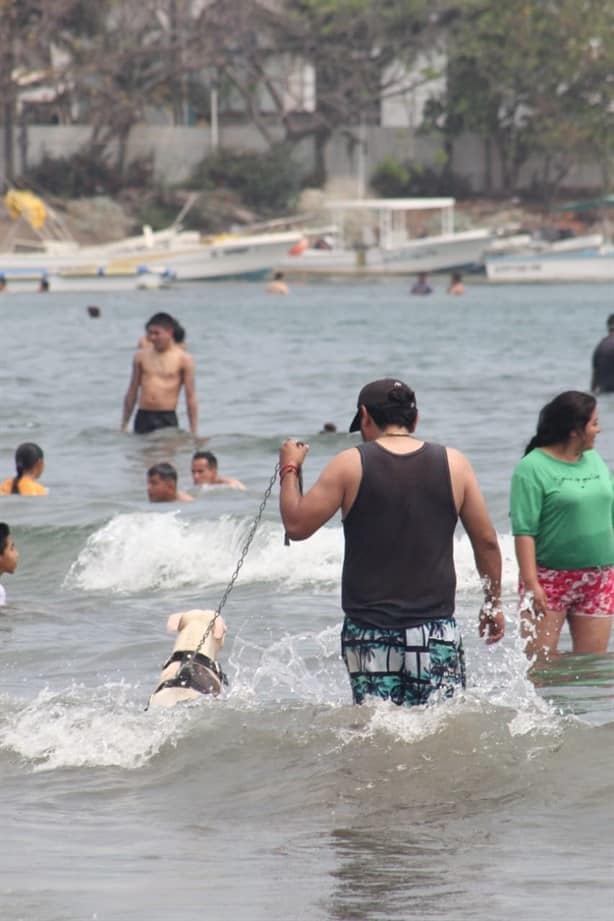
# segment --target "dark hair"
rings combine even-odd
[[[216,456],[212,452],[208,451],[197,451],[193,456],[192,460],[205,459],[211,467],[218,468],[218,462]]]
[[[173,338],[176,344],[181,344],[185,341],[186,333],[184,328],[176,320],[173,330]]]
[[[12,483],[11,494],[19,494],[19,482],[23,475],[34,467],[37,462],[44,459],[43,451],[36,443],[22,443],[17,448],[15,454],[16,475]]]
[[[614,329],[614,314],[610,314],[608,317],[607,321],[607,325],[608,329]]]
[[[596,398],[590,394],[578,391],[567,391],[560,394],[542,408],[539,415],[536,433],[526,446],[525,455],[537,447],[545,447],[568,441],[573,431],[583,429],[589,421],[596,406]]]
[[[177,480],[177,470],[169,463],[161,462],[150,467],[147,472],[147,476],[150,477],[157,475],[164,480],[173,480],[176,484]]]
[[[161,312],[153,315],[146,323],[145,328],[147,330],[152,326],[159,326],[174,332],[177,326],[177,321],[168,313]]]
[[[8,538],[10,535],[10,531],[9,527],[6,523],[0,522],[0,555],[2,555],[6,549],[8,542]]]
[[[366,409],[376,425],[380,429],[388,425],[395,424],[405,427],[412,431],[415,424],[417,416],[417,407],[415,403],[410,404],[382,407],[366,405]]]

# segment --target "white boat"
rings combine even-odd
[[[496,283],[541,282],[603,282],[614,281],[614,246],[601,243],[602,238],[596,234],[594,237],[574,238],[552,244],[549,248],[538,252],[487,258],[485,264],[488,281]]]
[[[301,272],[325,273],[410,274],[466,268],[482,265],[485,251],[492,237],[491,231],[484,228],[456,232],[454,212],[455,198],[443,198],[371,199],[330,202],[326,205],[338,230],[333,247],[326,249],[312,247],[284,261],[283,267]],[[433,233],[432,220],[434,216],[438,217],[439,225]],[[349,229],[353,223],[354,229],[353,238]]]
[[[225,234],[202,241],[199,233],[176,230],[156,233],[145,229],[143,235],[122,240],[112,244],[89,247],[48,245],[43,250],[26,253],[0,252],[0,274],[8,278],[28,271],[39,276],[45,274],[54,275],[60,272],[91,277],[94,282],[97,276],[116,277],[147,271],[172,278],[177,281],[198,281],[263,275],[279,265],[291,247],[301,239],[301,234],[297,232],[251,235]]]
[[[96,248],[96,252],[107,259],[107,265],[115,271],[142,266],[150,270],[168,270],[177,281],[199,281],[262,276],[279,266],[291,248],[301,240],[302,234],[296,231],[254,234],[223,234],[203,239],[199,233],[173,228],[157,232],[145,227],[141,235]]]
[[[155,271],[144,269],[126,271],[106,272],[101,269],[97,270],[83,266],[79,268],[61,269],[48,269],[35,265],[25,268],[11,268],[6,274],[0,272],[3,293],[27,293],[38,292],[47,293],[70,292],[91,293],[139,290],[156,290],[170,287],[175,279],[168,271]]]
[[[34,203],[42,209],[39,226],[34,227],[38,237],[36,248],[28,252],[0,251],[0,275],[8,280],[28,272],[39,278],[44,274],[54,278],[61,276],[80,276],[84,285],[88,277],[94,285],[98,277],[124,279],[149,273],[178,281],[199,281],[264,275],[272,269],[277,268],[291,247],[302,239],[299,231],[251,234],[230,233],[204,238],[197,232],[183,230],[180,223],[189,203],[172,226],[162,231],[156,231],[144,226],[142,234],[101,245],[81,246],[68,236],[49,236],[42,232],[49,208],[29,193],[13,193],[13,197],[26,194],[26,204]],[[32,223],[24,211],[23,218]]]

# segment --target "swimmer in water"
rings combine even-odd
[[[465,294],[465,289],[462,280],[462,274],[459,272],[452,272],[451,278],[449,286],[447,290],[447,294],[455,296],[459,296]]]
[[[283,272],[279,271],[274,274],[274,279],[266,286],[266,292],[272,294],[278,294],[285,295],[289,294],[289,289],[284,277]]]
[[[147,490],[149,501],[158,503],[163,502],[172,502],[177,501],[186,502],[193,501],[193,497],[188,494],[177,489],[177,470],[169,463],[158,463],[147,470]]]
[[[5,480],[0,486],[0,495],[7,495],[11,494],[33,496],[47,495],[48,491],[43,485],[37,482],[44,470],[44,457],[42,449],[36,443],[21,443],[16,450],[15,457],[16,475]]]
[[[238,489],[245,490],[246,486],[242,482],[237,479],[229,477],[220,477],[218,471],[218,462],[216,457],[211,451],[200,451],[193,454],[191,469],[194,485],[198,486],[205,485],[223,485]]]
[[[16,568],[19,556],[19,553],[15,547],[10,531],[9,527],[6,523],[0,522],[0,575],[6,573],[13,574]],[[6,593],[3,586],[0,583],[0,605],[6,604]]]

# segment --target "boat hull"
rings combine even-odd
[[[41,283],[44,279],[46,293],[63,293],[67,292],[94,293],[142,290],[156,290],[170,287],[174,280],[168,273],[142,272],[107,274],[53,271],[34,272],[13,270],[4,275],[6,293],[24,293],[41,292]]]
[[[302,238],[300,233],[265,234],[256,236],[227,236],[204,243],[182,244],[182,234],[169,236],[161,245],[154,234],[152,239],[145,236],[133,239],[122,246],[121,242],[108,246],[78,248],[62,253],[0,253],[0,276],[7,278],[26,273],[36,278],[69,273],[75,276],[90,277],[94,283],[97,276],[117,277],[149,273],[169,276],[179,282],[203,281],[247,277],[260,277],[280,265],[288,250]]]
[[[483,265],[485,251],[491,239],[489,230],[476,230],[415,239],[399,246],[386,249],[377,247],[364,251],[356,251],[335,249],[327,250],[307,250],[300,255],[287,257],[283,263],[283,268],[303,273],[328,274],[335,273],[369,275],[409,275],[474,267]]]
[[[486,260],[486,271],[489,282],[498,283],[513,283],[542,282],[546,283],[567,282],[605,282],[614,281],[614,249],[601,251],[591,250],[585,252],[552,254],[520,257],[510,257]]]

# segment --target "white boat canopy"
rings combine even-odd
[[[343,230],[343,215],[348,212],[372,211],[378,213],[379,233],[379,244],[384,250],[401,245],[410,239],[406,218],[407,213],[430,211],[441,211],[441,234],[454,234],[454,211],[455,199],[451,197],[438,197],[436,198],[373,198],[346,200],[334,200],[326,203],[326,208],[334,213],[336,224]]]

